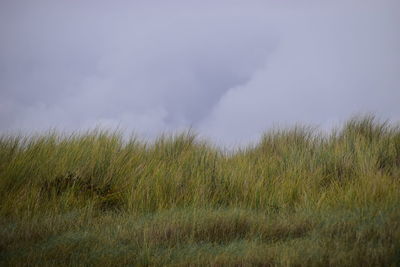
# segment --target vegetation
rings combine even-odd
[[[161,137],[153,143],[146,143],[133,138],[126,142],[120,133],[97,130],[82,134],[65,135],[54,133],[37,136],[1,136],[0,141],[0,265],[153,265],[274,266],[330,266],[400,265],[400,129],[396,126],[378,121],[371,116],[350,119],[342,128],[325,136],[305,127],[273,131],[264,135],[259,144],[232,152],[225,152],[197,138],[191,133]]]

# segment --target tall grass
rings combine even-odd
[[[320,134],[310,128],[298,126],[290,129],[272,131],[265,134],[257,145],[228,153],[201,140],[191,133],[161,137],[151,144],[133,138],[127,141],[117,132],[96,130],[82,134],[65,135],[54,132],[36,136],[0,136],[0,264],[29,265],[124,265],[128,264],[145,265],[319,265],[400,265],[400,130],[398,126],[376,120],[373,116],[350,119],[342,128],[327,135]]]

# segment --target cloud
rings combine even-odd
[[[121,128],[151,137],[163,132],[192,127],[203,134],[225,144],[255,140],[264,131],[276,123],[306,122],[325,125],[345,118],[355,112],[373,111],[387,118],[399,119],[400,111],[395,99],[400,99],[399,57],[400,37],[397,29],[400,6],[394,1],[350,1],[342,2],[290,1],[283,3],[272,1],[196,1],[116,1],[112,3],[107,1],[1,1],[0,36],[3,41],[0,45],[0,131],[22,131],[45,130],[51,127],[74,130],[102,125]]]
[[[234,87],[223,95],[210,116],[203,122],[202,131],[224,143],[238,144],[256,140],[264,130],[277,126],[284,127],[300,122],[319,126],[323,128],[329,128],[356,113],[371,112],[379,116],[396,120],[400,119],[400,109],[396,103],[400,100],[400,35],[397,30],[399,5],[392,2],[383,1],[378,4],[373,2],[355,7],[341,6],[326,8],[307,9],[304,13],[298,12],[287,21],[287,26],[280,31],[280,44],[273,55],[268,58],[265,68],[255,72],[247,83]]]

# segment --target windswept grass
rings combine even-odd
[[[256,146],[241,149],[231,153],[224,152],[189,133],[161,137],[153,143],[145,143],[133,138],[127,141],[117,132],[97,130],[82,134],[63,135],[57,133],[35,136],[0,136],[0,265],[156,265],[271,266],[330,266],[400,265],[400,130],[398,126],[380,122],[372,116],[350,119],[342,128],[327,135],[318,134],[310,128],[297,126],[291,129],[273,131],[265,134]]]

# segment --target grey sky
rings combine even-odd
[[[400,4],[397,0],[299,1],[234,1],[21,1],[2,0],[0,6],[0,132],[46,130],[53,127],[65,130],[85,129],[100,125],[107,127],[118,127],[150,138],[164,131],[174,131],[192,127],[202,135],[224,144],[243,143],[257,139],[262,132],[277,124],[288,125],[299,122],[329,127],[356,113],[372,112],[385,119],[400,120]]]

